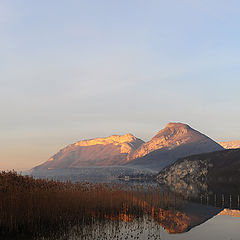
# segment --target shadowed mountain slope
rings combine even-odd
[[[179,123],[170,123],[148,142],[145,143],[141,146],[135,151],[130,154],[132,161],[128,162],[127,165],[132,166],[140,166],[160,170],[174,162],[179,158],[195,154],[216,151],[224,149],[220,145],[208,137],[201,133],[193,129],[189,126],[185,124]]]

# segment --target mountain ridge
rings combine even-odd
[[[48,161],[34,168],[34,170],[54,169],[63,168],[75,168],[89,166],[111,166],[116,165],[135,166],[152,169],[159,170],[175,161],[179,158],[194,154],[219,150],[223,149],[221,146],[205,135],[191,128],[189,125],[181,123],[168,123],[165,128],[161,130],[149,141],[145,143],[145,142],[129,133],[124,135],[114,135],[107,137],[88,139],[90,140],[82,140],[67,146],[59,151],[47,160]]]
[[[137,150],[130,154],[132,160],[125,165],[135,165],[144,166],[152,168],[156,168],[159,170],[177,160],[178,158],[200,153],[209,152],[220,150],[224,149],[217,143],[205,135],[185,124],[181,123],[168,123],[165,128],[161,130],[149,141],[140,146]]]
[[[61,149],[55,154],[42,164],[34,168],[34,170],[52,169],[59,168],[67,168],[89,166],[103,166],[120,165],[124,163],[129,160],[128,155],[142,144],[145,142],[129,133],[124,135],[112,135],[108,137],[96,138],[87,140],[83,140],[70,144],[65,147]]]
[[[231,141],[226,141],[218,142],[220,145],[226,149],[233,149],[240,148],[240,140],[235,140]]]
[[[140,148],[135,151],[131,157],[133,159],[137,158],[142,157],[147,154],[158,149],[165,148],[169,149],[170,150],[182,144],[188,143],[191,142],[195,142],[201,140],[211,139],[194,129],[189,126],[189,125],[181,123],[171,123],[173,122],[166,124],[166,127],[161,130],[149,141],[144,143]]]

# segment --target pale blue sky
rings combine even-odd
[[[239,79],[240,73],[240,2],[228,0],[170,0],[166,1],[126,0],[117,1],[109,0],[43,0],[39,1],[25,0],[0,0],[0,152],[0,169],[15,168],[15,169],[30,168],[46,160],[59,149],[70,143],[83,139],[130,132],[147,141],[170,121],[185,122],[216,140],[227,140],[240,139],[240,83]]]

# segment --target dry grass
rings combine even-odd
[[[113,219],[120,218],[125,214],[138,217],[146,213],[152,214],[153,207],[157,208],[164,205],[176,206],[176,198],[171,202],[172,197],[149,188],[147,191],[139,187],[129,188],[122,185],[79,183],[63,182],[39,179],[35,179],[31,177],[18,175],[16,172],[0,172],[0,236],[15,235],[28,235],[30,236],[43,233],[48,234],[55,231],[65,231],[70,227],[79,224],[86,224],[90,223],[95,219]]]

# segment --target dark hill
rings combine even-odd
[[[158,181],[169,186],[176,191],[181,192],[185,191],[187,192],[191,191],[195,192],[200,191],[207,191],[210,189],[223,188],[223,186],[231,185],[233,189],[239,185],[240,181],[240,149],[233,149],[227,150],[195,155],[179,159],[173,164],[165,168],[159,173],[158,177]]]

